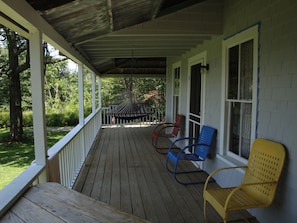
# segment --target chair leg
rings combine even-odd
[[[204,218],[205,222],[208,222],[207,218],[206,209],[206,199],[204,199]]]
[[[174,175],[175,180],[179,183],[183,185],[188,185],[199,184],[203,184],[205,183],[204,179],[203,181],[198,181],[184,182],[178,179],[177,175],[179,174],[183,174],[180,172],[178,173],[173,173]],[[206,172],[199,170],[201,171],[196,171],[195,172],[193,171],[187,173],[193,173],[197,172],[197,173],[199,172],[204,173]],[[214,181],[216,180],[213,179],[209,180],[209,182],[216,182]]]
[[[251,223],[250,220],[254,220],[257,218],[253,216],[249,217],[244,217],[244,216],[241,218],[231,219],[227,220],[228,218],[228,213],[225,213],[225,217],[222,217],[222,221],[218,221],[221,223],[221,222],[226,223],[242,221],[243,220],[248,223]],[[203,212],[204,214],[204,218],[205,222],[208,222],[206,209],[207,207],[207,202],[205,198],[204,201],[204,208]]]
[[[170,170],[169,163],[170,160],[168,155],[166,158],[166,160],[165,165],[167,170],[174,175],[175,180],[179,183],[184,185],[199,184],[203,184],[206,182],[204,181],[198,181],[184,182],[178,179],[177,175],[180,174],[184,174],[199,173],[199,172],[203,173],[207,175],[207,173],[205,171],[201,170],[187,171],[183,171],[179,172],[177,171],[178,165],[178,160],[175,164],[174,162],[174,168]],[[216,181],[212,178],[208,181],[210,182],[214,182]]]
[[[158,138],[153,132],[152,141],[152,145],[156,148]]]
[[[251,220],[257,220],[256,217],[253,216],[249,217],[243,217],[245,216],[237,218],[227,220],[227,216],[225,219],[224,218],[222,222],[225,223],[238,222],[243,220],[244,221],[247,223],[251,223],[250,219]]]
[[[168,165],[169,161],[169,157],[167,155],[166,159],[165,164],[166,169],[171,173],[173,173],[173,170],[170,169]]]
[[[152,138],[152,144],[156,151],[161,154],[167,154],[168,150],[168,148],[166,147],[162,148],[157,146],[158,142],[158,138],[160,138],[156,135],[153,135]]]
[[[179,172],[177,171],[178,165],[178,160],[177,163],[175,165],[174,170],[174,174],[173,172],[175,180],[181,184],[185,185],[200,184],[204,184],[205,182],[205,180],[200,181],[196,181],[184,182],[178,179],[177,175],[180,174],[186,174],[199,173],[203,173],[207,176],[209,175],[204,171],[200,169],[191,171],[183,171]],[[215,181],[213,178],[208,181],[210,182],[215,182]]]
[[[164,155],[168,153],[168,148],[163,148],[155,147],[156,151],[161,154],[165,154]]]

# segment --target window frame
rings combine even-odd
[[[259,30],[259,24],[255,25],[250,27],[239,32],[224,39],[222,45],[222,95],[221,102],[222,100],[221,115],[221,129],[222,135],[220,139],[220,155],[227,157],[232,158],[242,163],[247,163],[247,159],[239,156],[232,152],[230,152],[228,147],[229,143],[230,122],[229,119],[230,116],[228,107],[230,102],[228,98],[228,85],[229,55],[229,49],[233,47],[241,44],[253,39],[253,69],[252,100],[239,100],[242,102],[247,102],[252,104],[252,108],[250,144],[255,140],[256,136],[257,119],[258,81],[258,64],[259,46],[258,42]]]
[[[177,62],[172,65],[172,72],[173,76],[172,81],[172,112],[173,120],[175,120],[176,116],[180,111],[180,103],[181,85],[181,62]],[[176,70],[180,71],[179,72],[179,76],[177,79],[175,73]],[[178,89],[176,89],[176,82],[178,82]],[[178,92],[175,91],[177,90]],[[177,100],[177,104],[176,102]]]

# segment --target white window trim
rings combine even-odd
[[[172,65],[172,84],[171,82],[172,90],[172,101],[175,94],[175,82],[174,84],[175,80],[175,69],[179,67],[180,69],[180,85],[181,85],[181,61],[179,61],[173,64]],[[181,86],[180,86],[179,93],[178,97],[179,97],[180,100],[181,98]],[[180,102],[177,109],[178,112],[180,112]],[[174,114],[172,113],[175,112],[171,108],[172,115],[171,113],[171,117],[173,117]],[[173,106],[175,102],[173,100],[172,102],[172,108],[174,107]]]
[[[228,124],[226,123],[228,119],[227,118],[228,114],[226,108],[227,106],[226,101],[227,88],[226,90],[227,84],[227,77],[228,67],[227,63],[228,53],[228,49],[234,46],[247,41],[253,39],[254,48],[253,53],[254,54],[253,59],[253,65],[254,63],[253,72],[253,85],[252,112],[251,135],[251,145],[256,137],[257,105],[258,83],[258,38],[259,26],[258,24],[237,33],[223,40],[222,47],[222,82],[221,105],[221,119],[220,130],[221,134],[220,141],[220,147],[218,157],[223,160],[226,156],[226,161],[230,162],[230,160],[235,160],[241,163],[246,164],[247,160],[243,158],[237,156],[228,151],[227,146],[227,128]]]

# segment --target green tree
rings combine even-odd
[[[0,85],[0,112],[7,111],[9,110],[9,99],[8,95],[9,89],[8,82],[9,84],[8,76],[3,73],[7,70],[7,68],[8,64],[6,63],[7,59],[7,49],[3,47],[5,46],[0,45]],[[1,45],[1,40],[0,43]]]
[[[23,136],[22,115],[22,102],[21,89],[20,74],[29,68],[29,55],[28,51],[29,47],[29,43],[27,40],[8,28],[2,26],[0,29],[0,33],[2,42],[7,46],[8,54],[8,58],[7,63],[2,63],[1,69],[1,73],[5,73],[8,78],[8,86],[10,107],[10,141],[21,141]]]
[[[73,95],[73,85],[77,85],[77,80],[76,75],[72,74],[69,70],[67,66],[67,61],[60,61],[53,64],[50,63],[46,65],[45,82],[45,92],[46,112],[63,112],[65,109],[65,107],[69,102]]]
[[[110,105],[114,104],[118,104],[122,102],[123,100],[123,93],[125,90],[124,78],[102,78],[101,81],[101,99],[102,107],[107,107]]]
[[[4,96],[1,100],[1,105],[9,102],[10,120],[10,141],[22,141],[23,137],[23,119],[22,115],[23,109],[22,105],[24,101],[25,110],[31,110],[32,108],[30,73],[29,69],[30,65],[29,48],[29,41],[6,27],[0,25],[0,43],[1,55],[0,60],[1,86],[0,90],[2,95],[9,95],[9,98]],[[66,58],[60,58],[52,57],[47,43],[43,41],[44,59],[44,71],[46,75],[47,65],[52,69],[56,69],[58,74],[66,75],[66,62],[62,63]],[[60,100],[64,101],[64,99],[60,99],[64,96],[60,91],[61,78],[58,78],[51,82],[53,88],[49,88],[48,95],[51,95],[54,88],[54,100],[53,102],[50,97],[49,102],[52,103]],[[55,108],[56,105],[59,109],[59,103],[55,103],[48,106]],[[65,91],[67,94],[67,89],[65,86]],[[6,107],[5,106],[1,106],[2,109]],[[62,62],[57,66],[54,65]]]
[[[135,89],[135,94],[145,103],[147,107],[149,107],[165,112],[165,78],[140,78],[135,81],[134,87]]]
[[[92,93],[91,95],[92,89],[92,77],[91,73],[90,73],[86,70],[85,69],[84,76],[84,114],[86,118],[92,111]]]
[[[132,78],[132,91],[136,97],[137,101],[145,103],[149,107],[158,109],[163,110],[165,109],[165,78]],[[125,80],[127,81],[127,78],[101,78],[101,93],[102,107],[106,107],[112,104],[119,104],[125,100],[125,94],[126,89]]]

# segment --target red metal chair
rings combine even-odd
[[[170,122],[162,123],[160,124],[155,127],[152,134],[152,144],[156,150],[157,151],[160,153],[167,153],[168,149],[168,147],[162,147],[158,146],[158,140],[160,137],[165,138],[173,138],[177,137],[181,127],[181,125],[184,120],[184,116],[180,114],[179,113],[176,117],[175,123],[168,123]],[[162,152],[162,150],[166,150],[166,152]]]

